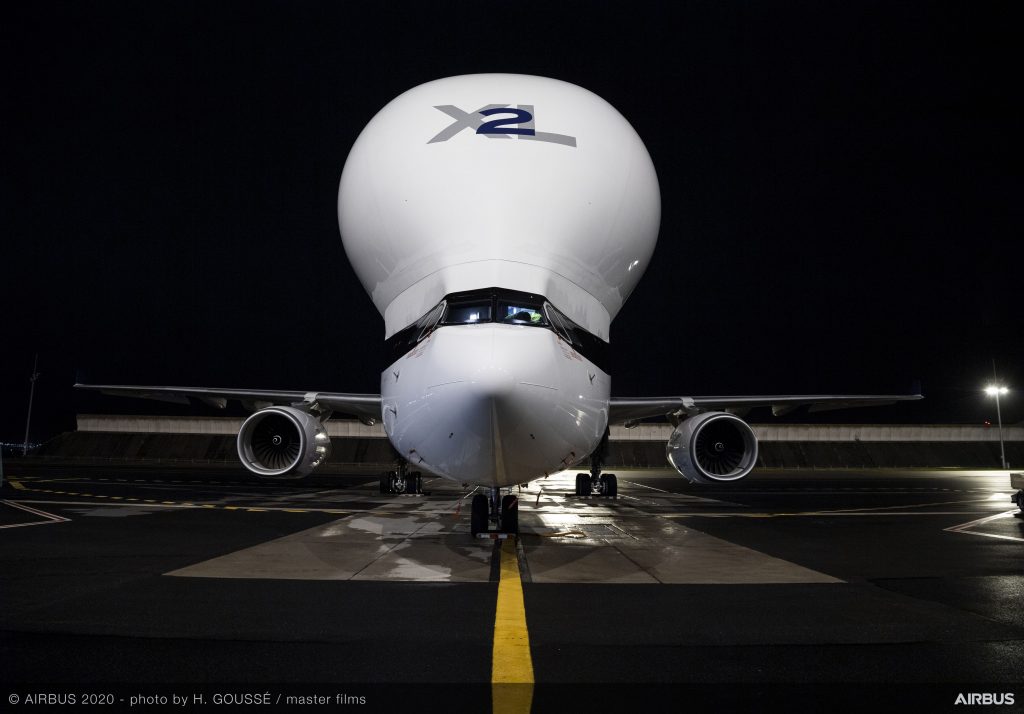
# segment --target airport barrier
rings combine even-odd
[[[899,442],[971,442],[980,441],[999,442],[999,430],[992,426],[931,424],[919,425],[799,424],[751,424],[759,442],[779,441],[786,442],[841,442],[864,441]],[[79,414],[77,418],[77,432],[86,432],[237,435],[244,417],[185,417],[104,415]],[[610,441],[646,441],[666,443],[674,427],[667,423],[642,423],[633,427],[611,426]],[[329,437],[386,438],[382,425],[368,426],[351,419],[330,419],[326,424]],[[1003,427],[1003,439],[1008,442],[1017,441],[1024,442],[1024,425],[1008,425]]]
[[[1000,468],[999,442],[778,442],[766,441],[759,443],[758,468],[804,469],[922,468],[966,468],[989,469]],[[665,468],[664,445],[650,442],[614,442],[610,444],[606,468]],[[1010,464],[1024,464],[1024,442],[1009,442],[1005,444],[1007,460]]]
[[[831,441],[780,441],[767,439],[760,442],[758,468],[999,468],[999,441],[983,440],[945,441],[891,441],[861,440]],[[239,467],[234,433],[166,433],[77,431],[64,433],[37,448],[30,458],[53,462],[188,465]],[[359,436],[332,436],[332,456],[321,472],[328,473],[343,470],[385,470],[394,464],[396,455],[386,438]],[[665,442],[652,439],[610,441],[606,468],[666,468]],[[1024,464],[1024,440],[1005,442],[1007,460],[1011,466]]]

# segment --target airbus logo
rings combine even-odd
[[[452,105],[442,105],[433,107],[455,120],[426,143],[430,144],[447,141],[464,130],[468,129],[492,139],[508,139],[514,136],[519,139],[553,143],[576,148],[576,137],[548,132],[537,131],[535,125],[535,111],[533,105],[518,105],[514,108],[508,105],[488,104],[473,112],[467,112]],[[496,117],[488,121],[484,121],[490,117]]]
[[[953,705],[1013,705],[1015,701],[1014,693],[982,693],[973,692],[969,693],[959,693]]]

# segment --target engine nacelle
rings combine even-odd
[[[724,412],[708,412],[687,419],[678,425],[671,435],[666,447],[666,456],[671,465],[691,483],[706,484],[738,480],[747,476],[756,464],[758,452],[757,438],[750,426],[741,419],[732,414]]]
[[[243,423],[237,438],[237,449],[243,465],[253,473],[266,478],[300,478],[307,475],[328,458],[331,448],[330,439],[324,426],[317,417],[295,408],[275,406],[260,410],[252,415]]]

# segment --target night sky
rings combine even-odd
[[[645,277],[612,326],[611,368],[614,395],[909,392],[918,379],[927,400],[910,406],[838,412],[831,421],[980,423],[996,413],[980,390],[995,364],[1014,391],[1004,402],[1004,422],[1024,420],[1024,354],[1019,27],[999,5],[876,3],[375,3],[247,2],[26,3],[3,18],[4,148],[0,441],[22,441],[33,353],[41,355],[32,441],[73,428],[75,412],[160,412],[162,405],[75,393],[73,381],[374,392],[386,363],[382,321],[344,257],[336,220],[336,186],[349,149],[364,125],[389,99],[426,80],[474,72],[512,72],[552,76],[593,90],[622,112],[646,143],[659,175],[664,210],[658,246]],[[202,406],[176,413],[214,414]]]

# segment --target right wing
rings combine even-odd
[[[771,406],[774,416],[780,416],[803,406],[809,406],[809,411],[816,412],[855,407],[880,406],[902,401],[922,400],[922,394],[908,395],[795,395],[739,396],[669,397],[650,397],[630,398],[614,397],[610,400],[609,421],[613,424],[634,423],[648,418],[690,415],[706,411],[719,410],[742,414],[756,407]]]
[[[247,410],[254,411],[274,405],[308,406],[315,403],[334,412],[355,417],[365,424],[371,425],[381,420],[381,396],[377,394],[358,394],[333,392],[232,389],[155,386],[107,385],[74,384],[76,388],[94,391],[109,395],[140,398],[188,405],[191,399],[195,399],[215,408],[223,409],[229,400],[239,401]]]

